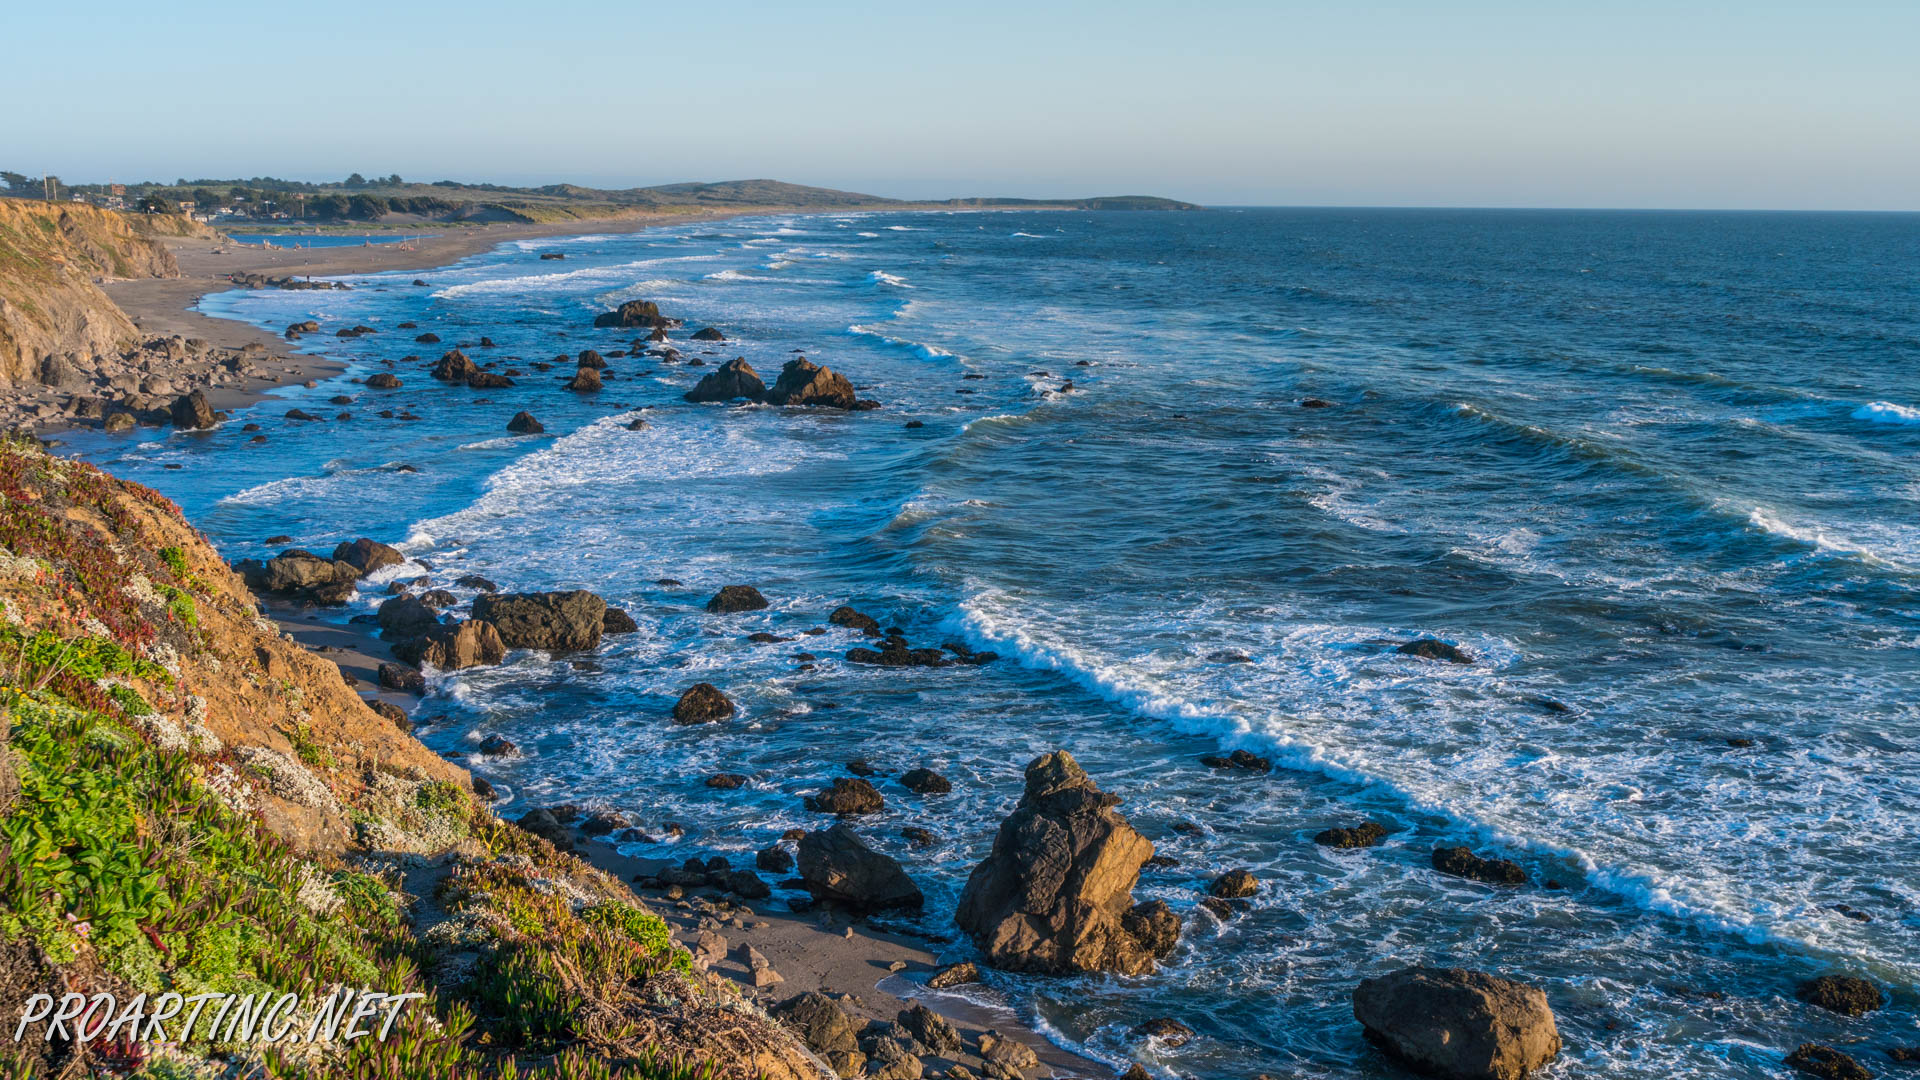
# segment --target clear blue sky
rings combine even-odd
[[[905,197],[1156,193],[1216,204],[1737,207],[1920,209],[1920,2],[1676,2],[1188,3],[1087,2],[795,3],[428,2],[188,5],[110,0],[85,4],[10,3],[3,25],[7,99],[0,107],[0,168],[79,181],[270,174],[312,180],[362,173],[523,183],[568,180],[607,187],[763,176]]]

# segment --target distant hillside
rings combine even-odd
[[[1192,210],[1200,207],[1175,200],[1141,195],[1064,199],[974,197],[935,201],[913,201],[763,179],[679,183],[612,190],[567,183],[526,187],[452,181],[408,182],[396,175],[369,179],[356,174],[338,183],[312,183],[272,178],[157,181],[119,186],[72,185],[61,188],[98,205],[113,207],[187,206],[216,221],[409,224],[501,221],[550,222],[605,219],[666,212],[723,209],[894,209],[928,206],[1105,210]]]

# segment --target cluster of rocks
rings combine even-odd
[[[950,1022],[920,1003],[902,1010],[891,1020],[875,1019],[861,1026],[832,996],[810,991],[776,1005],[773,1015],[790,1028],[840,1077],[866,1077],[872,1080],[917,1080],[924,1076],[970,1077],[975,1075],[958,1062],[965,1055],[978,1062],[983,1074],[993,1080],[1020,1080],[1040,1063],[1030,1046],[992,1030],[984,1031],[970,1042]],[[936,1071],[942,1063],[948,1063],[944,1071]]]
[[[405,563],[406,557],[394,547],[364,537],[339,544],[328,557],[300,548],[288,548],[268,560],[247,559],[236,562],[233,567],[253,591],[272,594],[289,601],[324,606],[343,606],[354,596],[359,578],[385,567]]]
[[[238,287],[246,289],[313,290],[348,290],[352,287],[347,283],[331,280],[283,275],[271,275],[247,272],[227,274],[227,279]]]
[[[208,407],[206,390],[239,386],[268,374],[260,365],[285,359],[270,358],[264,345],[252,344],[236,349],[215,346],[200,338],[154,337],[114,354],[85,355],[77,352],[50,354],[41,360],[34,380],[0,387],[0,426],[51,424],[99,425],[111,431],[173,423],[184,428],[210,427],[225,417]]]
[[[843,375],[799,356],[786,362],[772,387],[768,388],[753,367],[742,357],[736,357],[705,376],[683,397],[691,403],[744,400],[780,406],[833,408],[847,410],[869,410],[881,407],[877,401],[858,398],[853,386]]]

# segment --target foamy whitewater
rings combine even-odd
[[[640,622],[590,658],[515,654],[504,667],[438,678],[418,714],[426,742],[452,756],[499,732],[526,756],[467,761],[508,795],[503,813],[564,801],[601,803],[688,833],[637,855],[750,854],[790,827],[819,825],[800,800],[861,756],[894,774],[926,764],[953,779],[953,795],[921,799],[884,780],[888,810],[858,827],[907,865],[930,897],[922,922],[961,960],[951,908],[1036,753],[1068,747],[1177,867],[1147,872],[1139,890],[1192,916],[1172,965],[1148,980],[991,978],[989,990],[1082,1054],[1166,1076],[1393,1076],[1351,1019],[1358,979],[1414,962],[1486,967],[1548,987],[1568,1049],[1550,1076],[1769,1077],[1799,1042],[1838,1044],[1882,1070],[1881,1047],[1914,1044],[1920,897],[1920,222],[1897,216],[1370,211],[785,216],[513,244],[438,271],[363,276],[349,292],[228,292],[203,308],[272,328],[307,318],[379,328],[361,340],[309,339],[365,376],[391,358],[406,387],[382,394],[343,379],[257,407],[212,433],[77,438],[78,453],[173,496],[230,557],[262,556],[273,533],[316,548],[359,535],[403,543],[442,583],[475,572],[513,589],[592,588]],[[693,368],[624,356],[597,397],[560,389],[569,365],[490,392],[434,383],[426,329],[503,368],[630,341],[591,316],[636,296],[730,337]],[[796,350],[844,372],[884,410],[848,416],[687,404],[680,397],[714,363],[745,355],[769,381]],[[1002,655],[987,667],[888,671],[841,664],[851,632],[796,636],[848,601],[928,646],[955,639]],[[1892,991],[1889,1009],[1851,1021],[1794,1002],[1796,982],[1829,971],[1865,975]],[[1536,884],[1508,891],[1435,874],[1428,854],[1442,842],[1520,861]],[[692,731],[666,721],[674,696],[705,679],[739,699],[744,718]],[[1208,879],[1237,866],[1263,881],[1252,911],[1223,925],[1195,904]],[[1313,832],[1370,818],[1397,830],[1379,849],[1316,848]],[[755,583],[774,608],[722,620],[701,610],[717,587]],[[1214,775],[1197,757],[1242,746],[1274,759],[1271,776]],[[1479,658],[1465,668],[1395,654],[1398,643],[1431,634]],[[1128,1039],[1130,1027],[1164,1015],[1200,1032],[1179,1049]],[[281,416],[293,404],[332,417],[336,393],[357,395],[351,419],[300,425]],[[504,422],[525,407],[550,434],[510,437]],[[704,787],[721,770],[755,778],[738,792]],[[907,848],[904,825],[937,833],[933,850]]]

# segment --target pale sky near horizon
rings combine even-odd
[[[1209,204],[1920,209],[1920,3],[1618,2],[1291,3],[979,2],[963,5],[739,2],[725,5],[460,3],[181,6],[107,0],[77,7],[13,4],[0,29],[9,93],[0,110],[0,168],[80,182],[269,175],[308,180],[397,173],[407,178],[609,186],[765,177],[893,196],[1160,194]]]

